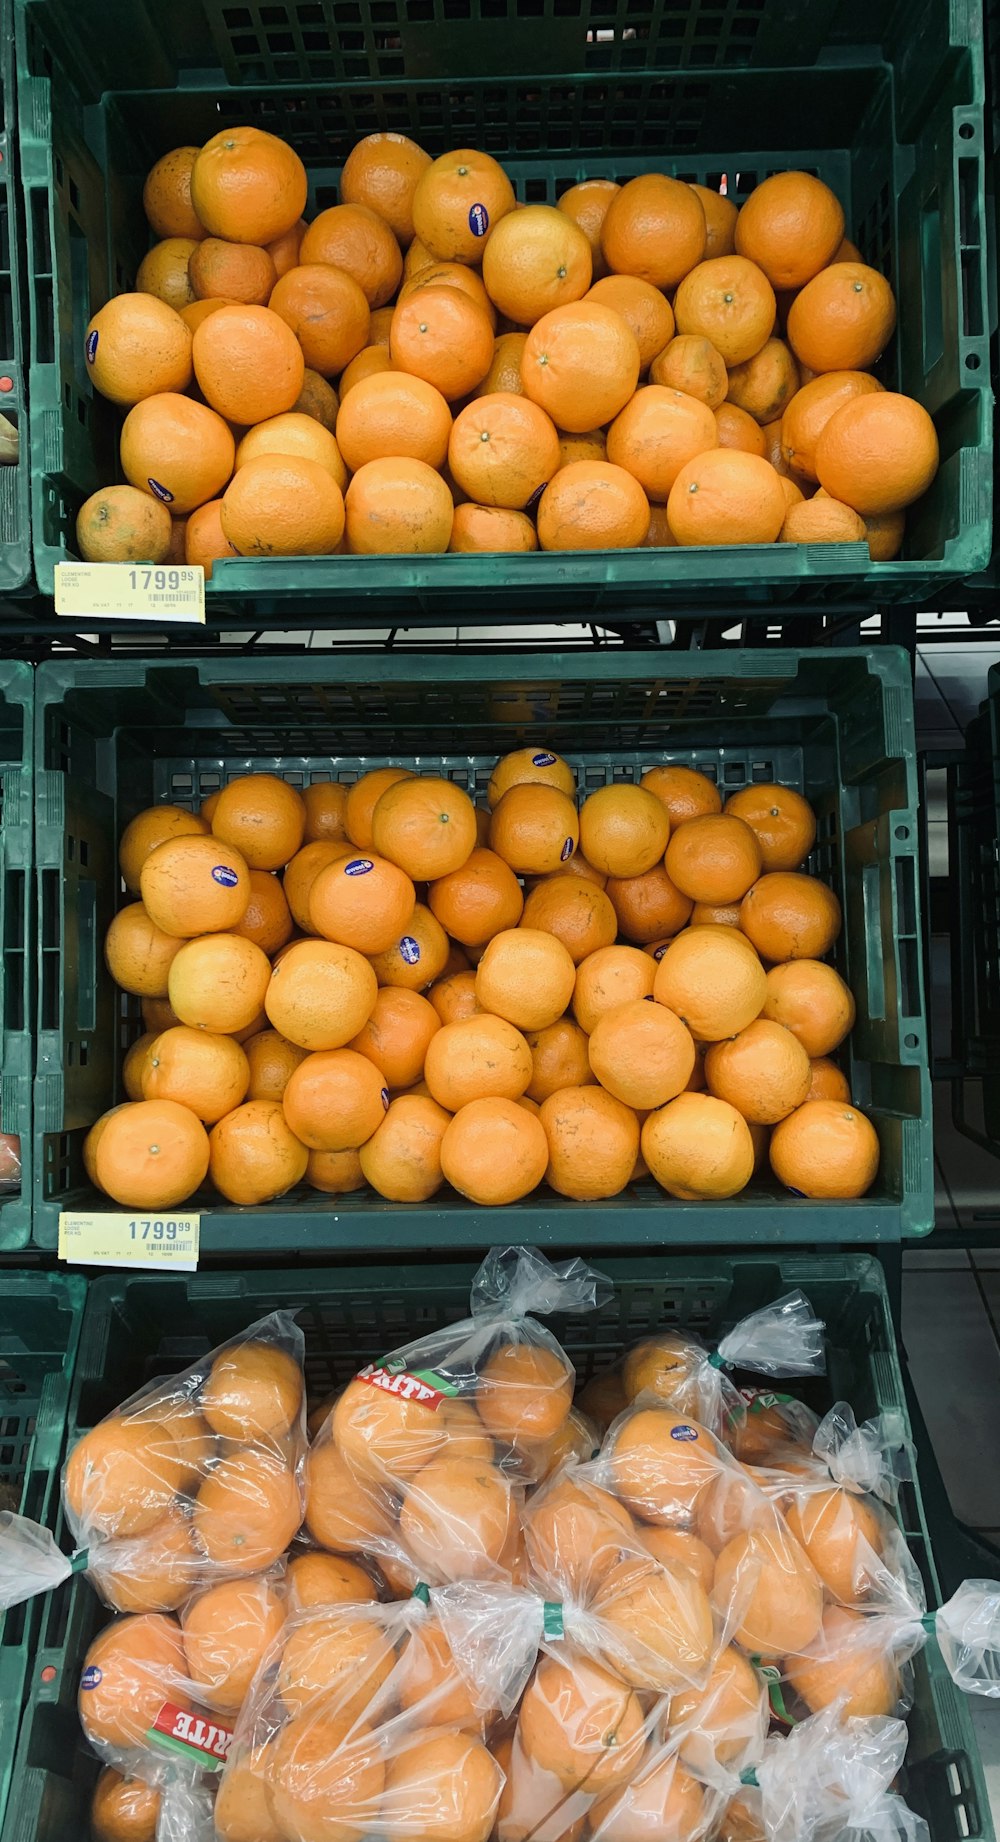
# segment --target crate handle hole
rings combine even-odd
[[[969,140],[973,138],[975,133],[975,126],[970,122],[966,121],[959,124],[959,136],[965,140]]]
[[[974,353],[971,353],[966,355],[965,364],[967,369],[974,371],[979,369],[981,361],[979,355]]]
[[[895,836],[897,840],[903,842],[909,840],[909,829],[905,826],[897,826],[895,832]]]
[[[917,1034],[910,1032],[905,1035],[904,1040],[905,1047],[912,1050],[918,1048],[920,1039]]]

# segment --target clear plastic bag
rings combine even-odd
[[[667,1331],[634,1347],[624,1358],[622,1377],[625,1398],[632,1403],[645,1394],[653,1394],[678,1413],[693,1418],[720,1437],[735,1440],[746,1417],[746,1402],[725,1371],[732,1368],[772,1377],[820,1375],[825,1371],[824,1326],[801,1291],[797,1291],[742,1318],[712,1352],[693,1333]]]
[[[852,1408],[845,1402],[838,1402],[829,1411],[817,1427],[812,1444],[814,1455],[825,1463],[832,1480],[850,1490],[875,1496],[887,1504],[897,1503],[900,1484],[913,1478],[912,1452],[906,1424],[901,1413],[883,1413],[858,1425]]]
[[[907,1742],[906,1724],[896,1719],[844,1718],[841,1708],[832,1708],[768,1741],[754,1777],[759,1787],[762,1825],[767,1842],[835,1842],[850,1835],[852,1842],[930,1842],[926,1824],[890,1790],[903,1763]]]
[[[994,1699],[1000,1698],[1000,1582],[985,1580],[968,1580],[962,1584],[951,1598],[930,1617],[942,1656],[953,1679],[962,1691]]]
[[[29,1519],[4,1510],[0,1515],[0,1608],[9,1608],[63,1583],[76,1569],[75,1561],[62,1553],[49,1530]]]
[[[460,1834],[470,1842],[488,1842],[505,1778],[486,1742],[488,1731],[514,1711],[535,1659],[543,1621],[542,1603],[533,1595],[494,1585],[467,1583],[421,1593],[391,1605],[348,1604],[293,1614],[264,1660],[239,1721],[216,1804],[216,1832],[223,1842],[238,1842],[243,1814],[259,1804],[282,1837],[364,1834],[429,1839]]]
[[[532,1315],[535,1311],[586,1312],[603,1297],[606,1282],[577,1259],[554,1268],[530,1247],[491,1251],[472,1285],[473,1316],[430,1334],[364,1368],[340,1395],[313,1443],[307,1465],[306,1529],[319,1545],[335,1552],[366,1555],[378,1563],[392,1592],[410,1592],[419,1580],[435,1586],[469,1578],[509,1582],[521,1576],[521,1549],[518,1520],[524,1487],[593,1437],[588,1427],[574,1423],[571,1413],[575,1376],[573,1366],[551,1332]]]

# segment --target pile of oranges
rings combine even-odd
[[[87,560],[212,563],[227,556],[559,551],[634,547],[866,541],[875,562],[899,554],[906,509],[926,491],[938,470],[938,437],[924,407],[878,382],[872,371],[895,331],[896,305],[890,285],[845,238],[844,210],[826,183],[803,171],[768,176],[743,203],[652,171],[620,185],[599,177],[571,186],[554,205],[521,205],[497,160],[471,148],[432,157],[403,135],[377,132],[355,145],[340,175],[340,201],[306,223],[307,173],[294,149],[265,131],[240,126],[162,156],[148,176],[142,197],[155,238],[130,291],[103,305],[86,330],[86,359],[95,388],[122,408],[121,484],[94,493],[78,514],[78,549]]]
[[[679,1200],[731,1198],[766,1166],[795,1195],[853,1199],[873,1184],[879,1140],[832,1058],[854,1024],[854,998],[828,958],[842,928],[839,902],[827,884],[802,869],[817,836],[814,812],[794,789],[753,783],[723,801],[713,780],[686,765],[651,766],[638,784],[613,780],[578,803],[574,771],[552,750],[526,747],[496,762],[481,809],[455,781],[386,765],[348,784],[317,780],[302,792],[271,774],[242,775],[208,797],[197,814],[167,804],[142,811],[124,830],[119,859],[128,901],[109,926],[105,957],[118,986],[141,999],[145,1031],[124,1060],[125,1103],[102,1115],[84,1142],[85,1169],[99,1188],[124,1206],[158,1210],[182,1203],[207,1179],[230,1203],[257,1206],[304,1183],[336,1196],[368,1186],[393,1203],[426,1203],[445,1182],[477,1205],[513,1203],[543,1183],[579,1202],[610,1197],[645,1175]]]

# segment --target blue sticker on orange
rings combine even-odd
[[[565,841],[560,854],[561,860],[565,862],[573,853],[575,848],[574,839],[567,837]]]
[[[81,1689],[91,1690],[99,1686],[103,1678],[103,1673],[99,1667],[90,1664],[82,1673],[80,1683]]]
[[[153,478],[149,477],[147,483],[152,493],[162,502],[168,504],[173,502],[174,496],[167,487]]]
[[[555,755],[548,752],[542,752],[534,755],[532,759],[534,765],[539,768],[553,765],[556,759]]]
[[[350,860],[345,866],[345,874],[352,877],[368,874],[374,867],[372,860],[365,858]]]
[[[542,482],[534,490],[526,502],[524,507],[525,513],[530,513],[535,510],[546,488],[546,482]],[[536,764],[551,763],[556,758],[552,756],[536,757]]]
[[[420,948],[416,939],[411,936],[403,936],[399,942],[401,957],[410,965],[418,964],[420,957]]]
[[[389,1088],[383,1087],[381,1091],[381,1097],[384,1110],[388,1110],[390,1102]]]
[[[98,347],[99,337],[97,330],[93,330],[87,336],[85,346],[86,357],[88,362],[93,364],[95,360]]]
[[[682,1424],[671,1428],[671,1437],[675,1440],[688,1442],[697,1440],[698,1432],[695,1427],[687,1424]]]
[[[489,215],[483,203],[476,203],[469,209],[468,220],[470,229],[476,237],[482,237],[486,235],[489,225]]]
[[[239,880],[238,873],[228,866],[218,865],[211,870],[212,878],[218,883],[226,887],[235,887]]]

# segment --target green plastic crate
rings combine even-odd
[[[953,1117],[958,1128],[1000,1158],[1000,667],[994,666],[989,674],[987,699],[966,731],[965,752],[948,769],[949,883],[956,902],[951,932],[952,1060],[958,1071],[952,1078]]]
[[[0,1482],[3,1488],[3,1506],[54,1527],[58,1509],[58,1481],[72,1377],[86,1297],[86,1283],[82,1276],[4,1271],[0,1279]],[[0,1825],[9,1793],[20,1718],[33,1668],[43,1606],[40,1601],[30,1601],[0,1614]]]
[[[558,1245],[620,1242],[626,1204],[632,1245],[897,1241],[933,1227],[931,1123],[920,946],[913,704],[907,659],[893,647],[869,651],[704,653],[613,652],[529,658],[418,655],[188,662],[47,662],[36,671],[37,849],[41,926],[34,1233],[39,1246],[55,1247],[59,1210],[100,1206],[82,1170],[85,1131],[120,1094],[119,1051],[138,1033],[136,1000],[122,1000],[104,966],[101,944],[117,898],[116,843],[125,822],[157,798],[192,806],[235,774],[276,770],[297,786],[332,777],[347,781],[385,761],[449,776],[482,798],[495,757],[532,741],[568,756],[584,793],[612,779],[632,781],[661,759],[683,760],[714,776],[726,795],[752,780],[788,782],[814,801],[820,824],[811,866],[833,883],[845,907],[845,928],[835,956],[856,997],[858,1018],[848,1051],[852,1091],[879,1131],[883,1159],[874,1190],[861,1201],[823,1205],[793,1198],[767,1177],[729,1203],[673,1202],[649,1178],[608,1202],[576,1204],[542,1188],[502,1211],[472,1206],[446,1187],[426,1205],[393,1205],[366,1191],[334,1200],[303,1188],[269,1206],[242,1210],[203,1193],[202,1252],[488,1247],[497,1237]]]
[[[0,1198],[0,1254],[26,1247],[31,1233],[31,1089],[34,1070],[32,1007],[34,986],[32,856],[34,818],[32,796],[33,685],[31,668],[25,664],[0,661],[0,1131],[20,1136],[22,1179],[20,1193]]]
[[[389,1348],[466,1315],[473,1267],[427,1264],[411,1267],[179,1276],[170,1279],[117,1275],[92,1281],[70,1412],[70,1436],[85,1430],[144,1382],[181,1370],[266,1310],[297,1307],[305,1335],[308,1393],[318,1399]],[[860,1420],[878,1412],[896,1413],[907,1426],[906,1403],[882,1269],[870,1256],[809,1255],[682,1256],[600,1261],[614,1285],[614,1298],[595,1315],[549,1320],[584,1380],[610,1364],[628,1344],[659,1329],[681,1325],[715,1341],[740,1317],[794,1287],[801,1287],[827,1325],[828,1376],[805,1390],[820,1413],[837,1399],[850,1399]],[[47,1600],[2,1842],[61,1842],[84,1834],[88,1801],[99,1765],[82,1742],[75,1707],[82,1656],[106,1615],[86,1581],[77,1577]],[[929,1822],[933,1842],[992,1842],[993,1830],[970,1718],[931,1641],[918,1658],[903,1795]],[[934,1605],[940,1596],[918,1484],[903,1490],[899,1514]]]
[[[29,426],[27,408],[28,317],[24,281],[23,199],[18,175],[13,0],[2,0],[0,7],[0,355],[0,414],[16,426],[18,441],[17,462],[0,463],[0,596],[22,593],[32,585],[30,505]]]
[[[54,563],[72,553],[75,514],[84,496],[115,477],[118,413],[91,392],[83,353],[86,320],[112,293],[130,286],[148,239],[139,199],[145,170],[172,145],[202,141],[228,123],[253,122],[292,141],[311,172],[310,214],[335,200],[338,171],[355,139],[377,128],[408,132],[435,154],[463,144],[485,148],[506,163],[522,200],[551,200],[586,175],[624,179],[652,167],[746,196],[769,171],[805,167],[827,178],[845,204],[849,234],[892,281],[902,306],[900,329],[883,362],[884,381],[921,399],[936,418],[944,458],[936,484],[911,519],[904,558],[873,566],[865,546],[784,546],[516,557],[330,558],[219,564],[208,589],[208,613],[288,625],[427,613],[470,621],[531,613],[730,611],[781,603],[810,609],[921,601],[987,563],[991,544],[992,422],[986,299],[982,20],[974,0],[648,0],[278,0],[274,5],[197,0],[166,10],[147,0],[106,0],[99,29],[74,0],[16,0],[22,164],[30,229],[32,419],[40,458],[34,481],[34,554],[39,591],[52,592]]]

